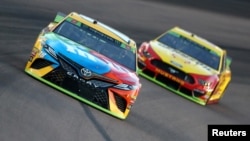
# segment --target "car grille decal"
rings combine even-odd
[[[177,78],[175,78],[176,80],[180,79],[179,82],[180,84],[182,80],[183,81],[187,82],[191,84],[195,83],[194,82],[193,78],[184,72],[177,68],[161,61],[159,60],[153,59],[155,60],[151,60],[151,64],[153,65],[159,70],[165,71],[166,73],[170,74],[175,77]]]
[[[60,57],[58,57],[60,61],[61,65],[65,70],[70,72],[74,74],[82,77],[86,79],[97,78],[95,79],[100,79],[104,81],[107,81],[111,83],[117,83],[117,81],[101,75],[96,74],[94,73],[90,75],[92,76],[85,76],[82,74],[82,70],[85,69],[80,65],[76,63],[67,57],[59,53],[58,56]],[[67,67],[70,66],[70,68]]]
[[[38,69],[39,69],[52,65],[53,63],[49,61],[42,59],[37,59],[32,63],[31,68]]]
[[[119,94],[114,93],[115,100],[118,107],[122,112],[125,112],[127,103],[125,99],[118,95]]]
[[[84,78],[79,75],[81,75],[77,69],[82,68],[77,64],[72,62],[72,60],[68,60],[68,58],[62,58],[62,56],[58,56],[58,60],[60,64],[60,66],[42,77],[45,79],[77,95],[98,105],[104,108],[109,109],[109,100],[108,93],[107,89],[114,86],[115,84],[111,79],[103,77],[104,76],[98,76],[88,79],[84,79]],[[118,98],[116,96],[117,106],[120,110],[124,112],[125,110],[123,104],[125,100],[122,97]],[[37,66],[39,66],[38,63]]]
[[[99,80],[83,81],[80,80],[75,77],[69,76],[66,72],[66,71],[61,68],[57,68],[59,69],[54,70],[43,77],[45,79],[69,91],[78,95],[79,96],[107,109],[108,109],[108,96],[107,89],[108,87],[114,85],[109,83],[100,81]]]
[[[193,91],[184,87],[182,87],[180,83],[176,82],[176,80],[171,79],[159,73],[156,76],[156,72],[146,68],[144,65],[140,64],[140,61],[138,65],[142,71],[142,73],[154,79],[159,82],[160,82],[173,89],[177,91],[179,91],[187,95],[192,96],[194,94],[196,96],[200,95],[196,93],[193,93]],[[191,79],[186,81],[190,82],[194,82],[193,78],[190,77],[189,79]],[[177,70],[179,71],[178,68]]]
[[[77,75],[77,72],[75,68],[71,67],[68,63],[63,60],[64,59],[59,58],[58,60],[59,60],[61,66],[65,71],[70,72],[76,75]]]

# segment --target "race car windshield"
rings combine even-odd
[[[130,69],[134,71],[136,71],[136,56],[135,51],[133,51],[130,47],[111,37],[86,25],[80,22],[76,21],[72,19],[67,20],[61,23],[53,32],[65,37],[86,47],[96,51],[97,52],[105,56]]]
[[[168,33],[158,39],[158,41],[170,47],[180,51],[188,55],[202,63],[216,70],[220,69],[219,68],[220,61],[220,57],[212,51],[207,48],[200,45],[177,34],[172,33]]]

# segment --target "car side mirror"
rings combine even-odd
[[[230,67],[230,66],[232,62],[232,58],[228,56],[226,58],[226,66],[229,67]]]

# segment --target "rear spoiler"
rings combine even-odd
[[[57,23],[61,22],[64,18],[64,17],[68,16],[67,15],[61,12],[57,12],[57,14],[54,19],[54,22]]]

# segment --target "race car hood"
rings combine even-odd
[[[115,62],[104,56],[96,52],[81,45],[63,37],[53,33],[49,33],[44,36],[46,41],[46,44],[52,48],[58,56],[58,54],[59,54],[71,59],[74,62],[81,66],[86,68],[99,75],[104,75],[107,73],[112,73],[112,77],[115,77],[115,79],[119,79],[123,82],[125,81],[130,84],[139,81],[134,79],[135,77],[135,73],[131,72],[131,71]]]
[[[162,61],[172,65],[182,70],[187,73],[197,74],[204,75],[213,75],[218,73],[217,71],[209,67],[195,59],[185,54],[180,51],[176,50],[161,43],[157,41],[151,41],[150,44],[155,53],[158,54],[158,55]]]

